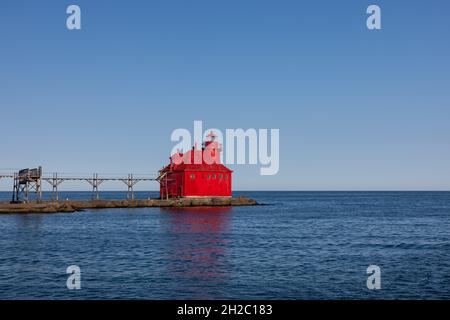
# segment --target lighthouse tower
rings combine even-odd
[[[173,154],[170,158],[170,164],[159,171],[160,193],[160,198],[187,197],[232,197],[232,171],[221,163],[220,156],[222,149],[220,143],[216,140],[217,136],[212,130],[207,136],[206,140],[203,144],[201,150],[198,150],[196,144],[192,149],[185,153],[180,152]]]

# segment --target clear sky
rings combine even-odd
[[[92,173],[154,173],[166,163],[173,144],[169,136],[175,128],[192,129],[194,120],[202,120],[206,127],[229,128],[280,128],[280,170],[276,176],[259,176],[259,166],[234,166],[234,190],[450,190],[450,1],[421,1],[322,1],[206,0],[116,1],[30,1],[0,1],[0,170],[43,165],[45,172]],[[366,8],[371,4],[380,5],[382,12],[382,30],[369,31],[366,26]],[[82,13],[82,29],[70,31],[66,28],[66,7],[71,4],[80,5]],[[10,190],[10,182],[0,181],[0,190]],[[156,183],[140,187],[158,189]],[[66,189],[78,187],[67,184]]]

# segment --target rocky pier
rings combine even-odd
[[[129,208],[171,207],[200,207],[235,206],[247,206],[258,205],[257,201],[246,197],[241,196],[239,197],[196,197],[164,199],[128,200],[76,200],[54,201],[49,201],[18,203],[0,202],[0,214],[29,213],[48,213],[73,212],[91,209]]]

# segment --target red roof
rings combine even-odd
[[[171,164],[163,168],[161,171],[192,171],[215,172],[224,172],[229,173],[233,172],[221,163],[220,158],[221,147],[219,143],[215,141],[209,141],[205,143],[205,147],[198,151],[195,147],[185,153],[176,153],[171,156]]]
[[[231,170],[222,164],[216,164],[218,163],[210,164],[187,164],[181,163],[183,164],[173,164],[171,170],[174,171],[190,171],[217,172],[225,172],[229,173],[233,171]],[[162,170],[170,169],[170,165],[168,165]]]

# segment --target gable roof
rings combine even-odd
[[[234,172],[222,164],[216,164],[218,163],[210,164],[187,164],[183,163],[181,164],[173,164],[172,167],[169,165],[165,167],[162,171],[176,171],[180,172],[181,171],[191,171],[212,172],[222,172],[229,173]]]

